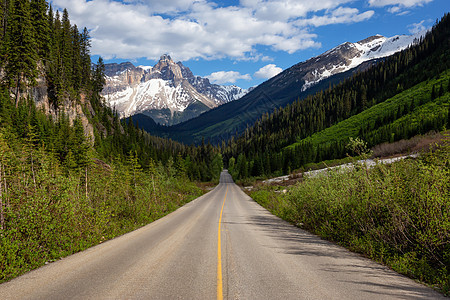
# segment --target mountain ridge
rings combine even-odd
[[[371,36],[355,43],[346,42],[317,56],[296,64],[257,86],[241,98],[212,109],[203,113],[197,117],[175,125],[168,128],[151,126],[145,129],[152,133],[187,143],[199,143],[204,137],[214,143],[229,139],[237,133],[241,134],[247,127],[252,124],[263,115],[288,104],[324,89],[345,79],[358,72],[363,71],[385,57],[402,50],[419,41],[426,31],[409,36],[397,36],[386,38],[380,35]]]
[[[140,113],[153,118],[155,122],[167,125],[173,125],[197,116],[204,112],[223,104],[238,99],[248,91],[235,86],[222,86],[210,83],[208,79],[194,75],[189,68],[184,66],[181,62],[175,63],[168,54],[164,54],[154,67],[144,66],[135,66],[130,62],[107,64],[105,66],[106,84],[102,92],[110,106],[115,108],[121,117],[126,117]]]

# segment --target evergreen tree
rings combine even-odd
[[[444,93],[444,91],[442,83],[441,82],[438,94],[438,97],[442,97]]]
[[[447,124],[447,128],[450,128],[450,105],[448,109]]]
[[[0,41],[3,42],[7,39],[8,22],[12,8],[12,0],[2,0],[1,15],[1,23],[2,29],[1,27],[0,37],[1,37]],[[4,45],[0,45],[1,47],[6,46]]]
[[[74,25],[71,30],[72,48],[72,57],[71,62],[72,60],[72,70],[71,75],[72,79],[71,84],[76,94],[78,94],[80,90],[82,83],[82,58],[80,54],[81,52],[81,36],[76,25]]]
[[[63,15],[61,21],[62,25],[62,29],[60,42],[61,48],[60,47],[61,55],[61,66],[62,76],[64,84],[65,89],[72,89],[72,78],[73,62],[72,57],[73,59],[72,53],[73,49],[72,44],[72,39],[71,26],[67,9],[63,9]]]
[[[80,36],[80,51],[82,82],[83,87],[87,88],[90,82],[91,66],[90,52],[89,50],[91,45],[90,40],[90,36],[88,31],[86,27],[85,26]]]
[[[94,76],[93,81],[93,89],[94,93],[98,93],[99,95],[103,89],[104,84],[106,83],[105,78],[105,66],[102,57],[99,57],[97,64],[96,64],[93,76]]]
[[[36,43],[34,37],[33,28],[30,15],[29,0],[16,0],[14,3],[11,18],[8,24],[8,32],[9,38],[7,47],[8,57],[5,69],[6,71],[6,76],[10,87],[14,89],[16,108],[18,105],[20,94],[26,86],[33,85],[37,74],[37,62]]]
[[[48,11],[48,5],[46,0],[31,0],[30,4],[31,12],[31,17],[34,30],[34,34],[38,50],[38,54],[41,59],[47,58],[50,47],[50,29],[47,11]]]

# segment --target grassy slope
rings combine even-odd
[[[337,124],[287,147],[294,147],[302,142],[311,142],[315,145],[339,141],[358,136],[360,130],[369,124],[374,124],[378,118],[382,118],[397,111],[399,107],[402,108],[406,105],[410,105],[414,100],[414,110],[408,114],[394,121],[391,125],[414,125],[429,118],[434,114],[446,114],[449,106],[450,98],[450,94],[448,91],[441,97],[429,102],[433,84],[438,89],[441,83],[446,87],[450,76],[450,69],[441,74],[438,78],[423,82],[411,88],[400,93],[393,97],[343,121]],[[421,101],[425,104],[420,105]],[[381,124],[385,126],[388,124]]]

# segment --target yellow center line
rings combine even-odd
[[[218,300],[222,300],[223,298],[223,290],[222,271],[221,250],[221,225],[223,210],[225,202],[227,195],[228,187],[227,185],[226,193],[223,202],[220,214],[218,229],[218,242],[217,271],[217,298]]]

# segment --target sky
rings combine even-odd
[[[120,0],[50,0],[53,10],[67,8],[72,23],[89,30],[91,38],[91,55],[95,63],[100,55],[106,63],[131,61],[134,65],[154,66],[162,54],[169,54],[176,62],[180,61],[196,75],[209,78],[211,82],[224,85],[235,85],[245,88],[257,85],[293,65],[318,55],[345,42],[356,42],[376,34],[388,37],[404,34],[411,34],[432,27],[446,12],[450,12],[450,0],[257,0]]]

